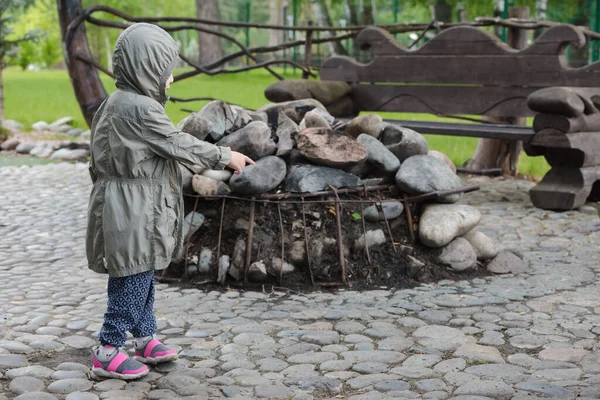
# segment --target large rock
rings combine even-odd
[[[449,266],[453,270],[459,272],[471,269],[477,266],[477,257],[474,249],[466,239],[460,237],[455,239],[447,245],[443,247],[438,257],[438,261],[445,265]]]
[[[386,238],[385,234],[381,228],[377,230],[370,230],[365,233],[358,238],[355,242],[355,249],[359,250],[365,248],[365,244],[370,248],[374,246],[380,245],[386,243]]]
[[[374,114],[369,114],[361,116],[355,118],[347,124],[344,131],[355,138],[362,134],[367,134],[377,139],[380,137],[383,124],[381,116]]]
[[[449,243],[454,239],[465,234],[470,231],[479,223],[481,216],[480,212],[473,206],[452,204],[448,205],[444,204],[430,204],[425,207],[420,219],[419,226],[419,236],[422,243],[426,246],[435,248],[444,246]]]
[[[75,149],[61,148],[51,154],[50,159],[68,161],[82,161],[86,160],[89,156],[89,150],[85,149]]]
[[[248,269],[248,280],[255,282],[264,282],[268,277],[267,270],[265,265],[262,261],[258,261],[251,264]]]
[[[274,276],[279,277],[282,269],[281,257],[273,257],[271,263],[267,267],[267,272]],[[287,275],[294,272],[295,268],[293,265],[288,263],[283,260],[283,275]]]
[[[493,240],[483,233],[478,231],[475,229],[462,236],[473,246],[477,255],[477,259],[484,261],[490,259],[494,257],[498,254],[498,250]]]
[[[33,143],[19,143],[15,148],[16,152],[20,154],[29,154],[31,150],[32,150],[37,146]]]
[[[200,172],[200,175],[213,179],[220,181],[225,182],[229,181],[233,173],[231,170],[214,170],[208,169]]]
[[[402,164],[395,177],[396,183],[402,190],[412,194],[421,194],[438,191],[446,191],[458,189],[464,186],[463,181],[456,175],[441,161],[434,157],[423,155],[418,155],[406,159]],[[457,202],[460,198],[460,194],[454,194],[438,200],[441,202]]]
[[[331,128],[331,123],[320,113],[316,111],[319,109],[315,109],[306,113],[303,120],[301,122],[299,127],[301,131],[302,130],[308,128]]]
[[[18,139],[14,138],[8,138],[7,140],[0,144],[0,149],[4,151],[10,151],[14,150],[19,146],[20,142]]]
[[[257,161],[255,165],[246,166],[241,174],[232,176],[229,182],[230,186],[233,191],[250,195],[264,193],[270,191],[278,186],[284,179],[286,175],[286,163],[281,159],[275,156],[268,156]]]
[[[400,161],[403,162],[408,158],[417,155],[426,155],[428,152],[428,144],[426,139],[420,134],[410,129],[390,124],[384,124],[382,132],[382,143],[388,147],[393,154],[397,156]]]
[[[357,141],[365,146],[368,151],[368,162],[370,163],[379,169],[387,173],[396,173],[400,166],[400,162],[396,156],[389,150],[379,140],[368,134],[362,134],[358,136]]]
[[[277,149],[277,145],[271,137],[271,131],[269,127],[266,123],[256,121],[249,124],[245,127],[225,137],[216,144],[220,146],[230,147],[232,150],[243,153],[255,161],[266,156],[275,154]]]
[[[192,186],[194,191],[199,195],[203,197],[208,197],[224,195],[230,194],[231,190],[228,185],[221,181],[217,181],[217,180],[200,175],[194,175],[192,182]]]
[[[511,252],[507,251],[502,251],[494,258],[490,261],[486,267],[489,271],[494,273],[501,274],[510,273],[515,274],[523,272],[527,269],[527,265],[518,256]]]
[[[232,129],[237,116],[230,105],[220,100],[216,100],[209,103],[202,108],[197,114],[198,116],[203,118],[210,123],[209,134],[212,142],[217,142],[224,136],[226,132],[230,132]]]
[[[401,202],[393,201],[395,202],[383,202],[382,205],[373,205],[368,207],[364,209],[364,217],[366,221],[373,222],[377,222],[381,221],[394,219],[398,217],[403,213],[404,207]]]
[[[294,146],[294,139],[299,130],[298,125],[282,111],[278,114],[276,133],[278,139],[276,156],[284,156],[289,154],[292,150]]]
[[[337,81],[296,80],[283,80],[271,84],[265,91],[265,96],[269,101],[278,102],[284,102],[294,100],[309,99],[315,99],[326,105],[336,102],[349,94],[352,90],[350,85],[345,82]]]
[[[303,193],[308,192],[312,193],[324,190],[330,185],[336,188],[351,187],[359,186],[360,179],[356,176],[337,169],[308,165],[303,166],[296,166],[292,168],[290,173],[285,181],[285,190],[289,192],[298,192]]]
[[[448,156],[441,152],[434,150],[428,150],[427,155],[434,157],[438,159],[448,166],[452,171],[452,172],[456,174],[457,170],[455,165],[451,159]]]
[[[332,116],[337,117],[355,117],[360,113],[360,109],[356,105],[353,100],[349,95],[342,98],[331,104],[327,104],[327,110]]]
[[[338,133],[330,129],[322,128],[310,128],[299,132],[296,138],[297,147],[305,158],[317,164],[338,168],[346,167],[360,162],[367,159],[368,155],[367,149],[361,144],[350,137]]]
[[[287,115],[295,122],[299,124],[302,120],[306,113],[316,108],[320,108],[321,110],[326,111],[325,105],[314,99],[303,99],[301,100],[295,100],[284,102],[264,105],[256,111],[266,113],[270,121],[276,121],[280,111],[283,111]]]
[[[213,123],[203,116],[198,113],[192,113],[179,122],[177,128],[184,132],[188,133],[192,135],[200,140],[205,140],[211,134],[213,127]]]
[[[56,150],[52,144],[44,143],[40,143],[42,144],[38,144],[35,148],[31,150],[29,154],[37,157],[44,158],[49,158],[54,152]]]

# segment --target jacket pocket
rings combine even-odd
[[[174,200],[169,196],[167,195],[165,198],[166,209],[167,219],[167,227],[168,227],[167,231],[169,235],[173,236],[175,232],[176,221],[177,219]]]

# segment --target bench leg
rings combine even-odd
[[[588,199],[597,200],[600,196],[600,184],[594,184],[600,180],[600,166],[593,166],[589,167],[578,168],[566,167],[554,167],[545,175],[541,182],[529,191],[531,200],[534,206],[543,209],[565,211],[577,208],[585,204]]]

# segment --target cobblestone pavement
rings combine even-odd
[[[532,208],[525,193],[531,184],[524,181],[497,181],[468,196],[468,202],[478,205],[483,214],[481,229],[507,247],[520,251],[531,266],[528,272],[517,276],[499,276],[460,282],[447,281],[405,290],[300,294],[203,291],[158,285],[156,312],[159,322],[159,337],[181,350],[181,360],[154,370],[140,382],[127,383],[119,380],[96,381],[88,378],[89,350],[99,329],[105,307],[105,277],[87,271],[84,253],[85,214],[90,185],[85,164],[61,164],[35,167],[0,167],[0,399],[198,399],[227,398],[320,399],[403,399],[508,400],[600,398],[600,357],[595,353],[600,326],[599,264],[600,221],[593,206],[575,212],[555,213]]]

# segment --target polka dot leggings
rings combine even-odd
[[[126,332],[129,331],[134,337],[139,338],[153,335],[156,330],[156,321],[153,313],[154,295],[154,270],[120,278],[109,277],[108,284],[108,297],[107,310],[104,316],[104,322],[99,335],[101,345],[111,345],[117,347],[124,347],[126,340]]]

